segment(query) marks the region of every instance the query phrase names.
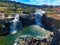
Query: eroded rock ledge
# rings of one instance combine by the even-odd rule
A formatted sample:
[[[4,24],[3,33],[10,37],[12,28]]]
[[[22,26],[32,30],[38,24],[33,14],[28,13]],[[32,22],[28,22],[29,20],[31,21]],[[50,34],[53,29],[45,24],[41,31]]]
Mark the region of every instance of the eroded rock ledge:
[[[59,38],[60,40],[60,15],[48,15],[44,14],[42,19],[42,23],[46,26],[47,26],[47,29],[48,27],[51,31],[51,28],[54,33],[53,36],[54,34],[53,39],[51,45],[60,45],[59,42],[60,42]]]

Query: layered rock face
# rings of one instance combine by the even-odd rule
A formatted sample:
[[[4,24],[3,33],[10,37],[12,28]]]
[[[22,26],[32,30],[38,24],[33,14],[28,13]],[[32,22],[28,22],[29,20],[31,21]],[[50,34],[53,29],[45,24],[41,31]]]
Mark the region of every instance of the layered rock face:
[[[32,15],[26,15],[20,16],[20,19],[22,23],[23,27],[31,25],[34,25],[35,23],[35,15],[34,14]]]
[[[54,34],[51,45],[60,45],[60,20],[59,15],[53,16],[51,16],[43,15],[42,21],[44,25],[45,25],[51,30],[52,29],[54,33]]]
[[[21,16],[19,17],[19,21],[21,21],[22,25],[22,28],[26,26],[33,25],[35,24],[35,16],[33,15],[29,15],[25,14],[27,15]],[[0,35],[1,35],[4,34],[2,35],[9,33],[10,33],[10,24],[11,26],[10,21],[12,21],[8,19],[7,21],[5,20],[0,20]],[[19,27],[21,26],[17,27],[18,28],[21,28]],[[21,23],[17,24],[19,25]],[[12,18],[12,20],[13,20],[13,19]],[[20,30],[21,30],[22,29],[20,29]]]
[[[45,28],[50,29],[48,30],[53,31],[52,24],[52,18],[47,17],[45,14],[44,14],[42,18],[42,22],[45,26]]]
[[[11,32],[9,31],[10,29],[10,23],[2,22],[0,22],[0,35],[5,35],[9,33]]]

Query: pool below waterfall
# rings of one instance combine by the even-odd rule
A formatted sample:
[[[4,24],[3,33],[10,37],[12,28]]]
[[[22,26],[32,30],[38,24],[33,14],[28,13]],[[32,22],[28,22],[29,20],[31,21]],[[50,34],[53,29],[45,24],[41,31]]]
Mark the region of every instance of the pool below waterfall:
[[[37,25],[30,25],[32,26],[25,27],[20,31],[19,31],[15,34],[14,35],[10,34],[7,36],[0,36],[0,45],[13,45],[13,44],[16,39],[17,38],[24,35],[30,35],[30,37],[34,37],[38,36],[42,37],[43,36],[44,37],[50,33],[50,32],[41,27]],[[41,39],[42,39],[42,38],[41,37]]]

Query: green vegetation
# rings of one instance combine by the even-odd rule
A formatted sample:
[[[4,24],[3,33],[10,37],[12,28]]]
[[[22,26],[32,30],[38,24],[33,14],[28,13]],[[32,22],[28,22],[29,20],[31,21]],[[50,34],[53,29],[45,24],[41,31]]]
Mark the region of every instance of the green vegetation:
[[[54,10],[54,8],[42,8],[42,10],[49,12],[53,12]]]
[[[5,1],[2,1],[0,0],[0,12],[3,13],[9,14],[16,13],[20,14],[23,13],[30,14],[35,12],[35,9],[32,7],[28,7],[21,4],[15,3],[17,2],[11,2],[13,1],[9,2],[8,0],[8,2],[4,0]]]
[[[27,8],[23,10],[23,13],[30,14],[35,12],[35,9],[29,8]]]
[[[19,14],[23,13],[23,9],[22,8],[18,8],[17,11],[18,15]]]

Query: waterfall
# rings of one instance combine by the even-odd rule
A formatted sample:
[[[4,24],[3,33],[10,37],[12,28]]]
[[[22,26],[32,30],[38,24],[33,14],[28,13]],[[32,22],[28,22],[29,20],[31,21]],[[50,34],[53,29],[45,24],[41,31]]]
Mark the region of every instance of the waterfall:
[[[41,9],[37,10],[36,9],[35,16],[35,21],[36,25],[42,26],[43,25],[41,21],[42,17],[45,12],[46,11],[42,11]]]
[[[16,30],[20,30],[22,28],[22,24],[20,20],[19,19],[19,15],[18,14],[13,18],[15,19],[10,22],[10,33],[12,34],[14,34],[18,31]]]
[[[35,17],[35,21],[36,25],[37,25],[41,26],[42,24],[41,20],[42,18],[43,17],[38,14],[36,14]]]

